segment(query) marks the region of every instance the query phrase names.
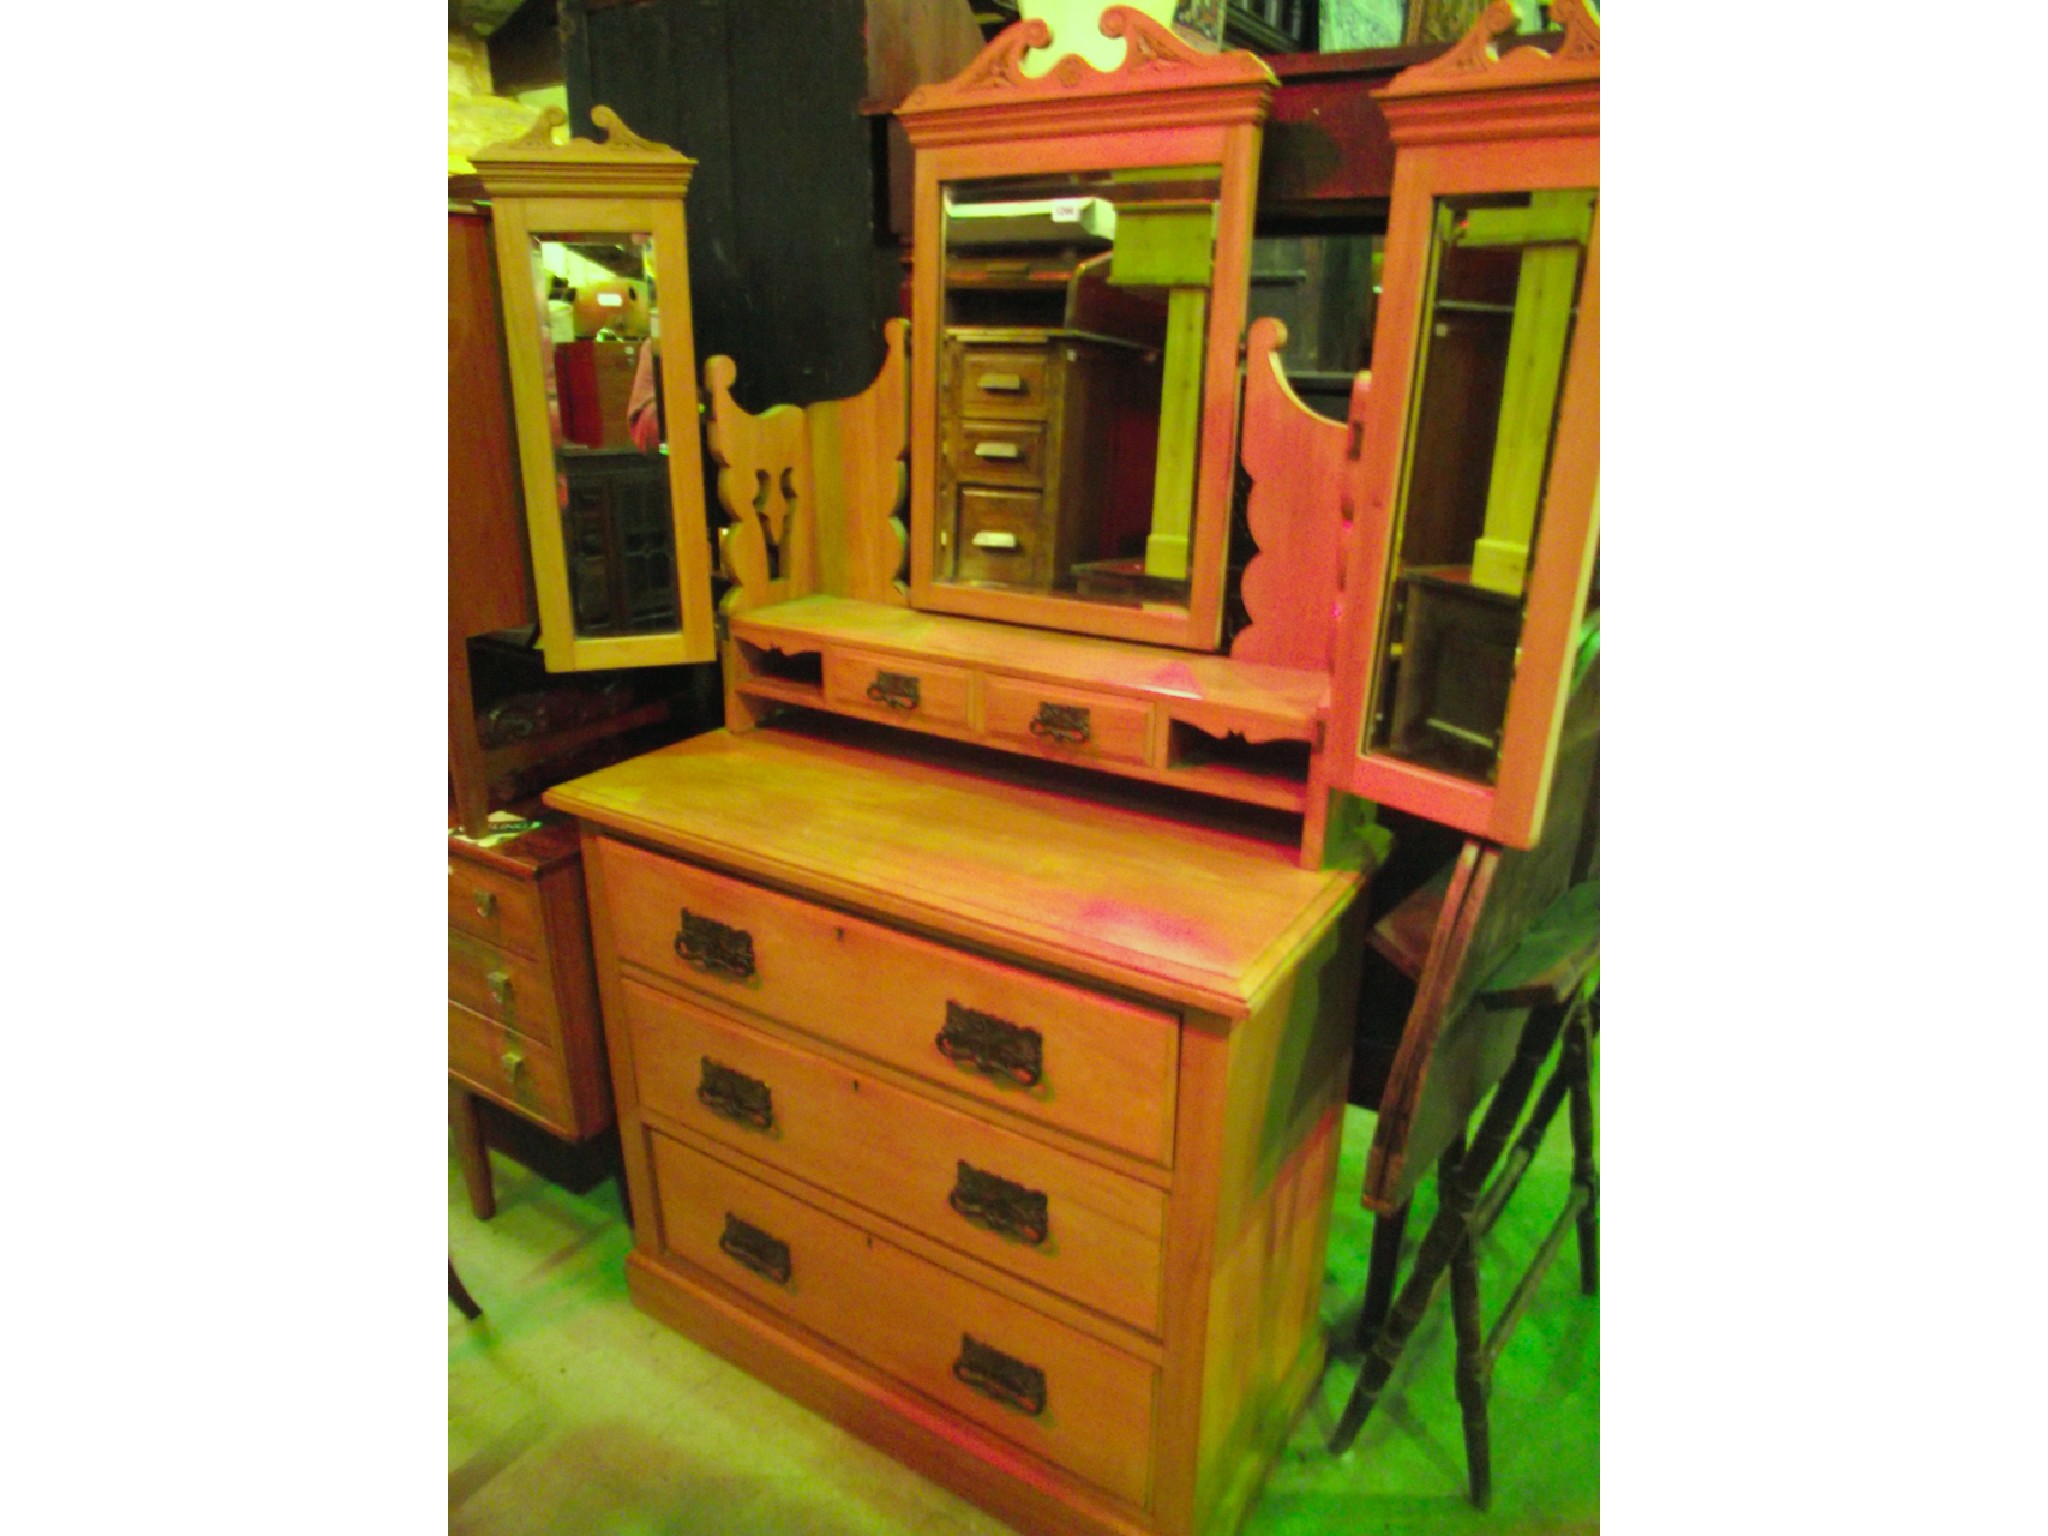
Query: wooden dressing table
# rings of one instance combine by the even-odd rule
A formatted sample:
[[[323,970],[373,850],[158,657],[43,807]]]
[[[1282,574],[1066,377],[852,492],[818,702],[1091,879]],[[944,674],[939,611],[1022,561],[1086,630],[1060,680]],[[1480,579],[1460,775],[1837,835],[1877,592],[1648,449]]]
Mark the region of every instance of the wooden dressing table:
[[[726,728],[556,786],[546,803],[577,818],[616,1107],[636,1225],[628,1282],[639,1306],[1029,1533],[1220,1536],[1236,1527],[1320,1373],[1317,1312],[1363,945],[1361,894],[1380,842],[1352,788],[1382,653],[1393,508],[1364,500],[1374,404],[1361,375],[1346,424],[1304,410],[1274,363],[1285,329],[1243,325],[1259,139],[1275,82],[1249,54],[1199,54],[1139,13],[1112,6],[1101,28],[1129,45],[1124,65],[1105,74],[1070,56],[1031,76],[1022,60],[1052,41],[1043,22],[1011,27],[953,81],[915,91],[899,111],[918,156],[914,324],[890,323],[882,373],[859,396],[749,414],[734,403],[729,359],[705,363],[706,436],[718,473]],[[1156,470],[1145,487],[1144,582],[1107,591],[955,560],[943,489],[971,418],[949,411],[941,358],[976,322],[946,286],[955,201],[1037,206],[1081,200],[1135,232],[1125,282],[1176,315],[1161,356]],[[1238,467],[1250,478],[1242,601],[1252,621],[1217,655]],[[678,541],[692,537],[688,483],[676,476]],[[1515,753],[1542,755],[1540,698]],[[1373,766],[1398,804],[1408,769]]]

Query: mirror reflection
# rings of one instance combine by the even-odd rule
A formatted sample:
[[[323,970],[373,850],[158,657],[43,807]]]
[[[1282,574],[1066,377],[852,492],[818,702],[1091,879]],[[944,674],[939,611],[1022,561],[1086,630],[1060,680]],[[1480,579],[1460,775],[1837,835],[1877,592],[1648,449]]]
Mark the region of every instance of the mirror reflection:
[[[1186,606],[1220,171],[1206,165],[957,181],[943,187],[943,331],[939,363],[939,453],[934,569],[941,582],[1053,593],[1114,604]]]
[[[556,469],[555,484],[576,634],[588,638],[673,632],[681,625],[658,359],[659,309],[651,234],[559,234],[531,239],[531,270],[542,327],[540,346]]]
[[[1389,591],[1367,748],[1488,784],[1494,779],[1524,618],[1524,593],[1531,552],[1541,531],[1542,505],[1596,194],[1588,189],[1470,196],[1437,200]]]

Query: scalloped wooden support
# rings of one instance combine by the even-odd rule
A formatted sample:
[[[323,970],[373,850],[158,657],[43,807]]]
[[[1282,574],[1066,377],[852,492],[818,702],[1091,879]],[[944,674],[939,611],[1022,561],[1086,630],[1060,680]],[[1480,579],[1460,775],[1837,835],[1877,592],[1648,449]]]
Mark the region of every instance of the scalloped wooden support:
[[[1355,456],[1369,376],[1361,372],[1354,381],[1347,422],[1330,421],[1305,407],[1286,380],[1278,356],[1288,337],[1284,323],[1270,317],[1257,320],[1248,332],[1241,461],[1252,482],[1246,517],[1257,550],[1244,571],[1240,592],[1251,622],[1232,642],[1232,659],[1327,672],[1333,667],[1350,508],[1329,505],[1340,494],[1348,496],[1348,462]]]
[[[720,534],[721,570],[734,584],[720,606],[728,614],[817,593],[902,605],[906,601],[900,578],[907,543],[899,513],[905,488],[903,456],[907,434],[905,343],[908,322],[894,318],[884,325],[885,357],[873,383],[858,395],[801,406],[779,404],[757,415],[738,407],[730,392],[738,370],[730,357],[716,356],[706,361],[707,445],[718,466],[718,497],[734,522]]]

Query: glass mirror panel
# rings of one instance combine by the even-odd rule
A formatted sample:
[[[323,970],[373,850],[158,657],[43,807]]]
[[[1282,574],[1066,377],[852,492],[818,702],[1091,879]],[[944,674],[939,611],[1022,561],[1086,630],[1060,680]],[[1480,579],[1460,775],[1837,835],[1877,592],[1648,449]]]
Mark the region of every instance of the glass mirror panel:
[[[576,636],[586,638],[672,633],[681,627],[673,522],[657,353],[660,319],[652,235],[552,233],[530,239],[531,271],[541,328],[539,343],[555,466],[555,491]]]
[[[1220,175],[1216,166],[1182,166],[959,181],[944,184],[937,492],[933,570],[941,583],[1061,595],[1107,605],[1187,607]]]
[[[1596,191],[1563,190],[1440,198],[1434,205],[1431,251],[1407,425],[1394,548],[1364,748],[1489,785],[1493,783],[1521,638],[1530,555],[1542,531],[1543,502]]]

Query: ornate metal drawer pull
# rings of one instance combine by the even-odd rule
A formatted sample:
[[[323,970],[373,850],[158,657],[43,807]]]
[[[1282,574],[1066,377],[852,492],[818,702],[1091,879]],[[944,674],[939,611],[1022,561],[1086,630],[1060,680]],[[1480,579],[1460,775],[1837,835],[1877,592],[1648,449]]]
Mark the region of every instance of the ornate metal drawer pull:
[[[1046,1194],[972,1167],[966,1161],[957,1161],[956,1185],[947,1198],[952,1208],[963,1217],[1000,1234],[1017,1237],[1033,1247],[1044,1243],[1049,1233],[1049,1214]]]
[[[494,1001],[499,1007],[504,1008],[509,1006],[513,989],[510,974],[503,970],[493,970],[486,975],[487,986]]]
[[[1066,745],[1086,744],[1091,738],[1090,713],[1088,707],[1060,705],[1043,701],[1029,726],[1030,733],[1036,737],[1052,739]]]
[[[1041,1032],[950,1001],[946,1003],[946,1023],[935,1039],[936,1048],[951,1061],[969,1066],[989,1076],[1007,1076],[1023,1087],[1036,1087],[1043,1077],[1043,1044]]]
[[[715,1061],[707,1056],[701,1059],[701,1077],[697,1092],[698,1102],[722,1117],[763,1130],[772,1129],[774,1122],[771,1090],[768,1085]]]
[[[917,675],[878,670],[866,690],[866,696],[873,703],[901,710],[916,710],[920,704],[920,679]]]
[[[751,978],[756,972],[752,937],[746,932],[681,908],[679,930],[673,943],[676,955],[697,970],[741,980]]]
[[[979,376],[976,382],[979,389],[985,393],[1023,394],[1026,388],[1025,381],[1019,373],[989,373]]]
[[[789,1245],[727,1211],[719,1246],[722,1251],[746,1268],[778,1284],[787,1285],[793,1276]]]
[[[1043,1416],[1046,1405],[1046,1379],[1043,1371],[963,1334],[960,1354],[951,1368],[956,1379],[984,1396],[1018,1409],[1033,1417]]]

